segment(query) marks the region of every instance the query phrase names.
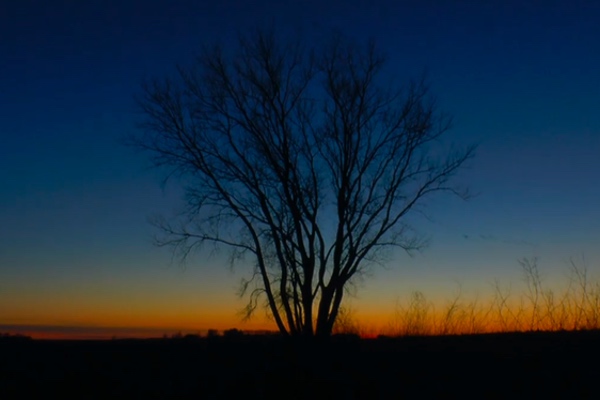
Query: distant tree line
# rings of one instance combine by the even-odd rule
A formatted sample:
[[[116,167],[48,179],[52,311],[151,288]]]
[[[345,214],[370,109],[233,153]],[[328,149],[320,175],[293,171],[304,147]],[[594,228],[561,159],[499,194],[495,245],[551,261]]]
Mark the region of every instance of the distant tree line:
[[[14,334],[6,332],[4,333],[0,332],[0,340],[31,340],[33,339],[29,336],[22,334],[18,333]]]

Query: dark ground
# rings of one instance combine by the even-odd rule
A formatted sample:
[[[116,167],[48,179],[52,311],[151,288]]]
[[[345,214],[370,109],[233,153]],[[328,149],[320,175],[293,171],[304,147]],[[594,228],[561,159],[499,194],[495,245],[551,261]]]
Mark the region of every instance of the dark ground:
[[[600,398],[600,332],[573,332],[509,334],[365,340],[345,338],[323,342],[289,342],[276,337],[245,337],[236,338],[84,341],[48,341],[0,339],[0,399],[25,398],[32,394],[82,398],[228,398],[232,397],[297,399],[452,398],[566,398]]]

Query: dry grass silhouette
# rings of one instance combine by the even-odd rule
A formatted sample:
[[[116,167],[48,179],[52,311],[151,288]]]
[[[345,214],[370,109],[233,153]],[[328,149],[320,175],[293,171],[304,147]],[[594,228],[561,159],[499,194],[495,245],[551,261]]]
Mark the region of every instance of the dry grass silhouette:
[[[399,304],[390,331],[393,336],[410,335],[437,335],[475,333],[533,331],[546,331],[596,329],[600,329],[600,281],[593,281],[588,267],[584,260],[580,263],[570,260],[566,284],[558,288],[547,287],[542,275],[536,258],[525,258],[519,261],[526,290],[519,294],[514,294],[510,285],[503,285],[498,279],[492,282],[493,295],[488,302],[465,299],[460,288],[455,296],[440,309],[436,309],[433,303],[428,302],[424,294],[418,291],[413,292],[407,304]]]
[[[390,336],[413,336],[467,334],[507,332],[578,330],[600,329],[600,280],[594,279],[585,260],[570,260],[565,278],[561,284],[549,286],[540,269],[537,258],[522,258],[519,262],[522,274],[522,289],[517,294],[511,284],[503,283],[496,279],[491,282],[492,295],[486,300],[466,297],[460,284],[454,295],[447,301],[441,305],[430,302],[422,291],[415,291],[402,301],[397,301],[394,314],[388,326],[378,333]],[[364,336],[373,336],[372,331],[361,325],[350,308],[341,314],[334,332],[357,334]]]

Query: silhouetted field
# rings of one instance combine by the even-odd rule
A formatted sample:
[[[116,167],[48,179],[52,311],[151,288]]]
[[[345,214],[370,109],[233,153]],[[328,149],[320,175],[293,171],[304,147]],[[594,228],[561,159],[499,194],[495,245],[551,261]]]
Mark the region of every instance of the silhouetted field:
[[[237,338],[75,341],[0,340],[0,398],[22,398],[32,393],[65,395],[81,398],[105,398],[116,395],[139,398],[227,398],[231,397],[299,399],[308,398],[418,398],[460,396],[483,398],[538,398],[547,394],[553,398],[598,398],[600,335],[599,331],[499,334],[362,340],[352,337],[343,337],[324,342],[286,341],[278,337],[245,336]]]

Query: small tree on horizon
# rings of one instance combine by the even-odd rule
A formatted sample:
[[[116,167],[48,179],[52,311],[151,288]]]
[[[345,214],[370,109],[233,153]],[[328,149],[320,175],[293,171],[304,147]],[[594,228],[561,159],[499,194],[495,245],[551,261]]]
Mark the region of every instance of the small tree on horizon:
[[[165,167],[185,182],[186,217],[178,221],[161,220],[158,224],[165,236],[158,243],[171,246],[185,260],[193,248],[207,242],[230,247],[233,262],[249,255],[255,263],[250,278],[243,281],[241,294],[249,296],[244,315],[248,317],[263,303],[283,335],[330,336],[347,288],[370,267],[386,260],[384,250],[395,246],[409,253],[424,246],[423,237],[410,228],[406,216],[422,207],[424,199],[435,193],[448,192],[466,198],[468,193],[451,184],[451,179],[474,153],[473,147],[451,152],[441,139],[450,127],[450,119],[439,113],[424,82],[415,82],[398,89],[382,74],[384,59],[373,44],[354,44],[335,35],[327,46],[308,46],[304,42],[280,42],[274,32],[259,32],[240,39],[238,47],[231,52],[219,46],[204,50],[191,68],[179,68],[178,76],[145,84],[139,102],[145,118],[134,144],[150,152],[154,166]]]

